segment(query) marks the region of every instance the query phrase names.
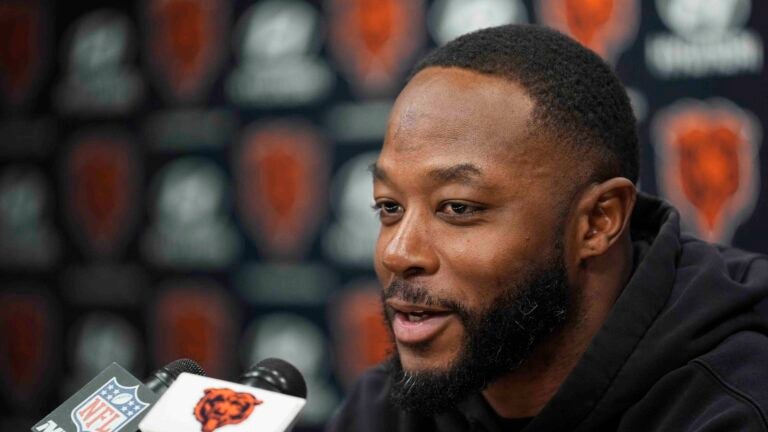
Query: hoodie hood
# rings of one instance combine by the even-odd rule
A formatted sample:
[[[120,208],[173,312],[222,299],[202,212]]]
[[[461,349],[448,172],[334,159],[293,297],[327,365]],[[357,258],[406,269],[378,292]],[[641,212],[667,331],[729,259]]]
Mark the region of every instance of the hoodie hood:
[[[749,265],[760,256],[717,247],[681,234],[679,215],[675,209],[657,198],[640,193],[630,224],[635,251],[635,269],[605,322],[574,369],[553,398],[528,427],[535,430],[596,430],[615,426],[622,414],[646,394],[651,387],[665,375],[713,349],[729,336],[743,330],[768,329],[765,318],[755,312],[755,306],[768,296],[768,285],[763,277],[759,281],[749,281]]]

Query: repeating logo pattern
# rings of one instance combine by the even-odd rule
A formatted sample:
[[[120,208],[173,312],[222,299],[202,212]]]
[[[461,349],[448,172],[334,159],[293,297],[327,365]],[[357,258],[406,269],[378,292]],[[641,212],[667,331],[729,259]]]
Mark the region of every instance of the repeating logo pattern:
[[[737,226],[751,214],[758,195],[760,126],[753,115],[724,99],[712,99],[707,101],[689,100],[680,101],[660,113],[654,123],[658,181],[661,190],[680,210],[685,224],[699,236],[714,242],[729,243]]]
[[[40,168],[26,165],[13,165],[0,172],[0,266],[7,267],[40,268],[49,268],[59,259],[61,248],[60,238],[52,226],[49,190],[45,177]]]
[[[335,261],[345,265],[367,268],[373,268],[373,253],[379,230],[379,222],[371,208],[373,201],[373,185],[370,167],[378,159],[378,151],[364,153],[355,157],[343,165],[337,172],[332,185],[332,202],[334,206],[335,221],[327,230],[323,239],[323,244],[326,254]]]
[[[309,245],[315,230],[324,216],[323,204],[326,200],[326,186],[329,173],[326,148],[320,136],[308,123],[284,120],[255,125],[248,128],[243,137],[235,164],[237,179],[237,191],[240,214],[243,223],[264,254],[277,257],[301,257]]]
[[[224,43],[225,31],[228,23],[230,2],[217,0],[145,0],[146,30],[145,46],[150,58],[150,63],[164,93],[170,99],[184,102],[199,100],[213,79],[220,66],[225,49]]]
[[[368,368],[382,361],[387,355],[393,351],[392,339],[384,321],[380,297],[380,286],[374,281],[363,281],[353,284],[338,294],[330,304],[329,316],[336,341],[337,355],[340,360],[337,364],[337,372],[346,388],[350,388],[356,379]]]
[[[64,173],[69,220],[72,228],[85,251],[100,256],[114,254],[125,244],[135,225],[138,202],[138,188],[141,176],[134,145],[129,139],[116,133],[95,131],[85,133],[75,138],[65,161]]]
[[[230,99],[239,105],[252,106],[284,106],[289,107],[313,103],[327,96],[333,83],[333,75],[327,63],[318,56],[321,38],[319,14],[313,7],[301,0],[269,0],[255,4],[242,15],[236,27],[235,48],[239,58],[239,64],[228,77],[227,90]]]
[[[2,384],[2,399],[6,400],[15,410],[35,408],[41,404],[41,397],[49,385],[50,371],[55,352],[58,348],[57,337],[54,330],[59,326],[58,315],[50,298],[39,288],[26,285],[12,287],[6,284],[0,295],[0,356],[0,384]]]
[[[524,5],[518,0],[438,0],[430,7],[428,21],[429,29],[435,41],[442,45],[463,34],[484,28],[513,23],[527,22],[527,12]]]
[[[404,70],[417,50],[421,48],[424,38],[424,6],[421,0],[327,0],[327,6],[331,40],[331,50],[354,89],[363,95],[379,95],[392,93],[399,81]]]
[[[219,285],[212,281],[203,279],[190,279],[159,287],[160,293],[154,304],[150,326],[153,330],[154,359],[156,364],[166,364],[178,358],[189,358],[197,361],[210,376],[228,376],[232,363],[232,358],[237,343],[236,334],[237,319],[234,315],[233,308],[228,297]]]
[[[55,90],[54,101],[61,111],[68,114],[86,114],[94,116],[125,114],[134,110],[144,97],[144,83],[137,69],[128,63],[135,47],[135,36],[132,25],[126,16],[116,11],[105,9],[89,13],[74,23],[66,40],[64,63],[64,77]]]
[[[639,9],[637,0],[537,0],[536,4],[539,20],[543,23],[568,34],[612,63],[616,62],[622,51],[633,42],[636,37],[639,19]]]
[[[137,391],[138,385],[130,387],[121,385],[114,376],[110,381],[106,383],[74,409],[71,413],[71,417],[79,432],[118,432],[129,422],[150,405],[138,397]]]
[[[175,160],[166,165],[158,174],[152,188],[154,203],[152,218],[150,225],[142,240],[143,253],[153,264],[165,267],[214,269],[226,267],[237,257],[241,249],[241,242],[228,214],[229,200],[228,191],[228,181],[221,167],[209,159],[195,156],[187,156]]]
[[[101,371],[114,362],[135,373],[142,358],[141,340],[135,328],[124,318],[114,313],[102,312],[92,312],[79,319],[72,328],[73,332],[70,334],[71,350],[70,354],[73,360],[75,381],[86,382]]]
[[[748,73],[759,73],[763,67],[763,39],[757,32],[744,28],[751,11],[751,0],[656,0],[656,8],[662,20],[674,33],[660,33],[649,35],[646,44],[646,59],[651,71],[662,78],[699,77]]]
[[[44,63],[47,58],[43,17],[43,9],[38,1],[32,0],[4,1],[0,6],[0,90],[3,96],[3,100],[7,106],[16,107],[24,105],[31,97],[37,87]]]
[[[242,340],[244,367],[248,367],[265,358],[270,357],[289,359],[302,374],[306,382],[308,391],[307,403],[302,413],[302,421],[312,424],[322,424],[336,409],[340,400],[339,395],[330,382],[328,372],[329,342],[322,329],[316,324],[303,316],[292,313],[272,313],[257,318],[247,327]]]

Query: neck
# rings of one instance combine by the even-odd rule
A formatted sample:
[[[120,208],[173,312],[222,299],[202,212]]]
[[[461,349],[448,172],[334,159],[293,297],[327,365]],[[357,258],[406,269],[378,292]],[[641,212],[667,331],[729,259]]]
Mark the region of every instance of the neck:
[[[554,395],[571,372],[604,322],[632,271],[631,243],[628,238],[622,245],[618,244],[603,256],[593,258],[584,266],[574,287],[580,294],[573,311],[560,329],[556,331],[537,347],[523,364],[517,369],[491,383],[483,392],[485,398],[493,409],[501,416],[507,418],[517,418],[532,417],[538,414]],[[616,266],[617,261],[623,265]]]

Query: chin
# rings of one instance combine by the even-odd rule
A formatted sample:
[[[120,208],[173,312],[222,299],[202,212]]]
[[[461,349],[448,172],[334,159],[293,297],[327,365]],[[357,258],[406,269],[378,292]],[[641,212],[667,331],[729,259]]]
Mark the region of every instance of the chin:
[[[443,372],[449,370],[456,360],[456,355],[453,353],[440,353],[432,352],[428,349],[416,349],[408,347],[404,347],[398,344],[398,354],[403,370],[413,373],[426,372]]]

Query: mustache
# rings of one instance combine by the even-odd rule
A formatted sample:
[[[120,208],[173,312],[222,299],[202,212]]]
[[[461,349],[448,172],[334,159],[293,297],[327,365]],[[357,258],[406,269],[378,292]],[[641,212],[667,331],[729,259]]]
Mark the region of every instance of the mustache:
[[[429,306],[434,306],[452,310],[463,317],[468,316],[469,312],[467,308],[458,302],[451,299],[436,296],[430,293],[423,285],[410,282],[400,279],[395,279],[383,290],[381,295],[383,304],[388,299],[394,298],[411,303]]]

